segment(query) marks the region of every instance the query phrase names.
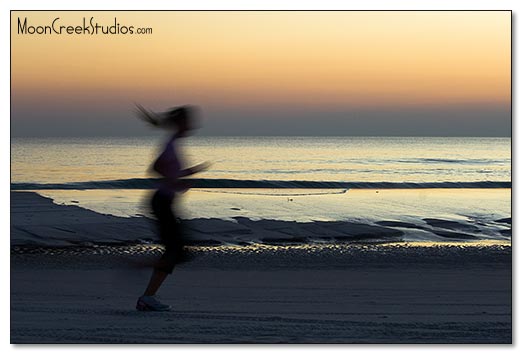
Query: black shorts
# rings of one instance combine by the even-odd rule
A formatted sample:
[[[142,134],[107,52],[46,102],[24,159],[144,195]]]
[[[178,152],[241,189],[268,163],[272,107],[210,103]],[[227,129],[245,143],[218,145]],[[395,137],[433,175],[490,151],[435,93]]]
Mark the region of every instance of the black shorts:
[[[175,215],[172,208],[173,199],[158,192],[156,192],[151,200],[151,204],[153,213],[156,218],[162,244],[165,246],[165,251],[155,267],[155,269],[171,274],[176,264],[183,262],[186,257],[185,256],[183,230],[182,224],[178,218]]]

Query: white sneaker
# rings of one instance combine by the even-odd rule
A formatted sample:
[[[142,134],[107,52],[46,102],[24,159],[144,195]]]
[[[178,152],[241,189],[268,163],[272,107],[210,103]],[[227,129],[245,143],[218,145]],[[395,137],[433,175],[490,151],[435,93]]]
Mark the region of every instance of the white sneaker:
[[[139,298],[136,305],[136,309],[140,311],[170,311],[171,307],[168,305],[162,303],[154,296],[146,296],[144,295]]]

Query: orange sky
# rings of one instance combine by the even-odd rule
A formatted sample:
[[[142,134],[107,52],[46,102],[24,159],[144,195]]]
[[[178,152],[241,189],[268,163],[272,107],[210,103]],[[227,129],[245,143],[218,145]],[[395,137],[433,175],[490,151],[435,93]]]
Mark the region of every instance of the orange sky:
[[[146,100],[175,95],[181,99],[216,105],[238,104],[242,105],[291,104],[340,106],[368,106],[435,105],[453,103],[507,103],[510,99],[510,12],[115,12],[111,13],[95,12],[12,12],[12,94],[43,96],[60,94],[70,98],[101,95],[106,99],[110,97]],[[111,24],[115,16],[121,24],[153,28],[153,35],[113,35],[107,36],[67,35],[17,35],[17,19],[27,17],[30,25],[48,25],[58,16],[62,24],[80,25],[83,18],[93,16],[102,25]]]

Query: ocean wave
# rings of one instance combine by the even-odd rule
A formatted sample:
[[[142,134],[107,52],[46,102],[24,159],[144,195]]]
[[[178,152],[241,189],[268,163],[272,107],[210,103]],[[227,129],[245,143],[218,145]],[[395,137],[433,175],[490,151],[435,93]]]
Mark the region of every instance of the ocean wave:
[[[484,159],[456,159],[434,158],[416,158],[412,159],[401,159],[396,161],[400,163],[424,164],[428,163],[429,164],[464,164],[462,165],[471,164],[471,165],[478,164],[484,164],[488,165],[495,164],[510,164],[510,160],[506,159],[502,160]]]
[[[325,181],[302,181],[280,180],[246,180],[224,179],[184,179],[193,188],[233,188],[244,189],[248,188],[253,189],[420,189],[457,188],[482,188],[486,189],[497,188],[511,188],[512,181],[486,181],[464,182],[347,182]],[[103,189],[155,189],[161,180],[153,178],[134,178],[129,179],[59,183],[11,183],[11,190],[80,190]]]

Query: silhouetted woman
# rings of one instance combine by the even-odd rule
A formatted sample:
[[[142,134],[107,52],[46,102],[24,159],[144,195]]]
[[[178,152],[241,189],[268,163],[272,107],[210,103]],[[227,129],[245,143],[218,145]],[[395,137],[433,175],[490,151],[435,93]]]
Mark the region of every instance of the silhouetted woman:
[[[179,178],[197,173],[207,168],[208,164],[204,163],[187,169],[182,168],[176,149],[176,139],[187,136],[195,129],[194,120],[195,108],[190,106],[182,106],[160,114],[147,111],[142,106],[137,105],[139,117],[152,125],[173,132],[161,153],[152,166],[153,170],[163,177],[158,188],[154,194],[151,201],[152,211],[157,220],[160,235],[165,251],[159,261],[155,266],[154,270],[144,294],[138,299],[136,309],[143,311],[168,311],[171,307],[160,302],[155,295],[167,276],[171,274],[176,264],[185,261],[183,231],[173,209],[173,204],[177,193],[184,191],[188,188]]]

